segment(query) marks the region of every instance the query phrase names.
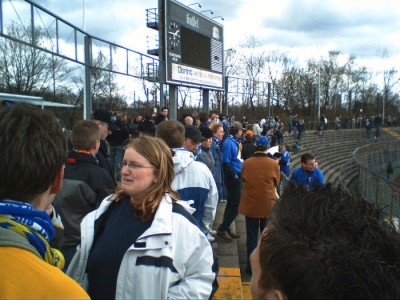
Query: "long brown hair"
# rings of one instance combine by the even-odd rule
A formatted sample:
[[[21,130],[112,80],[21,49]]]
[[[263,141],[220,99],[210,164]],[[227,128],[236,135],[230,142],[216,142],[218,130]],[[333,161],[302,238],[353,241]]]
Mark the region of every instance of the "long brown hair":
[[[174,203],[179,197],[179,195],[171,186],[175,174],[171,151],[162,139],[143,135],[137,138],[129,140],[125,147],[125,148],[133,148],[141,155],[148,160],[153,167],[154,176],[155,176],[157,180],[148,190],[144,199],[141,204],[141,207],[137,208],[139,211],[134,211],[136,217],[140,217],[141,221],[148,221],[154,216],[162,197],[165,193],[169,193]],[[112,199],[114,200],[123,198],[127,196],[122,190],[113,196]]]

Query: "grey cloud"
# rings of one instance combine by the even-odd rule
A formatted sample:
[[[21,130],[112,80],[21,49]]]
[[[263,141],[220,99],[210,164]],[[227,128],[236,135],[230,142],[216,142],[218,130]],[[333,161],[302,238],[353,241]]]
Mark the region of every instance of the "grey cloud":
[[[378,6],[373,10],[359,6],[356,10],[349,10],[345,11],[337,9],[335,6],[324,1],[293,1],[287,7],[281,16],[267,15],[263,22],[263,27],[272,29],[272,33],[266,37],[269,43],[272,43],[282,47],[302,47],[323,45],[328,43],[336,45],[337,49],[345,53],[354,53],[359,56],[370,57],[376,56],[376,48],[385,46],[396,47],[395,51],[399,51],[398,47],[393,45],[388,37],[390,33],[400,26],[399,18],[396,14],[396,9],[391,10],[386,7]]]
[[[394,11],[376,10],[368,10],[360,7],[355,10],[351,10],[345,11],[337,9],[335,6],[324,1],[292,1],[292,4],[288,5],[286,10],[282,16],[278,17],[270,16],[266,16],[263,25],[269,28],[290,31],[301,32],[318,33],[322,35],[329,33],[333,35],[341,35],[345,31],[356,28],[361,28],[367,26],[372,26],[385,27],[390,28],[399,21]]]

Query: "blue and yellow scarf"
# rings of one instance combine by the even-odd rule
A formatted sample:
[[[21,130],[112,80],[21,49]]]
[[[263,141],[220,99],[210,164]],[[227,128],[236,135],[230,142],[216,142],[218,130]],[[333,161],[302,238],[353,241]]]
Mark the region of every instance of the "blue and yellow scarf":
[[[10,230],[26,238],[29,242],[35,248],[42,258],[44,260],[50,264],[60,269],[64,268],[64,258],[62,254],[59,250],[50,247],[49,243],[55,235],[55,229],[49,217],[46,212],[37,210],[27,203],[7,199],[0,201],[0,227],[6,229]]]

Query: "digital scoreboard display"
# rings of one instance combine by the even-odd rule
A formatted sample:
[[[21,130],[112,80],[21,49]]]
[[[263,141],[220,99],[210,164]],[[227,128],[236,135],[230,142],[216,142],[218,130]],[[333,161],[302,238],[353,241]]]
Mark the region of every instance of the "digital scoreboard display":
[[[164,34],[165,38],[166,78],[166,83],[213,89],[218,90],[222,90],[224,85],[223,74],[223,26],[201,14],[177,2],[170,0],[166,0],[165,6],[166,10],[165,15],[165,30]]]

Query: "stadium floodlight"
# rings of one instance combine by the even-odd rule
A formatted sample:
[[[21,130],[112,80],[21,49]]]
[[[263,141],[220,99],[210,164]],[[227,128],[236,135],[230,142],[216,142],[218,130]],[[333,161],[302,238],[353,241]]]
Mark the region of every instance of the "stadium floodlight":
[[[199,9],[200,8],[202,7],[200,3],[196,2],[196,3],[187,4],[189,5],[187,6],[198,5]]]
[[[214,14],[212,10],[203,10],[205,11],[201,11],[201,13],[210,12],[211,16],[212,15]]]

